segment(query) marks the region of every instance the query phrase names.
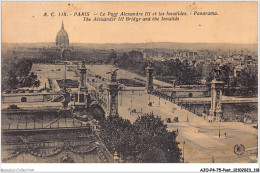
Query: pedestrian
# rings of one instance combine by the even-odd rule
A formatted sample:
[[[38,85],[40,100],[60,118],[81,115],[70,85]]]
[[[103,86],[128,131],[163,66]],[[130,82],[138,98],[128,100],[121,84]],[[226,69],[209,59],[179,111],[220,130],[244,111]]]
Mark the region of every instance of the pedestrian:
[[[226,136],[226,131],[225,133],[225,138]]]

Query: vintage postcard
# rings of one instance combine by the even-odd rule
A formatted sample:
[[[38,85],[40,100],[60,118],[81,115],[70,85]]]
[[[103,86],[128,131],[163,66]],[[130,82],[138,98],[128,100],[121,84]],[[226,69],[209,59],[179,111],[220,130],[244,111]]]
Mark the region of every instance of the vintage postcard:
[[[176,167],[183,164],[200,163],[258,163],[258,1],[224,2],[200,2],[196,1],[176,2],[171,1],[151,2],[88,2],[50,1],[46,2],[28,1],[1,1],[1,29],[1,160],[2,164],[11,163],[104,163],[128,164],[143,163],[177,163]],[[259,172],[259,165],[252,167],[234,167],[226,168],[219,166],[218,170],[209,166],[195,170],[202,172],[234,172],[238,171]],[[11,170],[3,168],[4,173]],[[30,170],[20,170],[27,172],[35,172]]]

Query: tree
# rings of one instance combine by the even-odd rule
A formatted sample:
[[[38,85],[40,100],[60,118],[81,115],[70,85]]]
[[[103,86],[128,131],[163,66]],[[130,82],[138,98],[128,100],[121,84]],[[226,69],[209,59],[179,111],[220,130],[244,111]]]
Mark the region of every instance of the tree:
[[[239,93],[244,96],[246,97],[251,96],[256,93],[257,93],[258,79],[257,74],[248,72],[249,71],[243,70],[242,70],[240,75],[236,78],[235,77],[235,82],[236,84],[239,88]]]
[[[127,162],[150,163],[168,163],[166,162],[173,163],[180,162],[181,151],[178,147],[178,142],[175,141],[177,136],[175,132],[169,132],[167,129],[167,125],[164,124],[160,117],[155,117],[153,113],[150,114],[147,114],[136,119],[136,120],[132,125],[129,120],[126,120],[119,117],[115,118],[109,117],[100,122],[101,128],[101,137],[108,149],[112,154],[116,151],[123,160]]]
[[[106,62],[109,63],[110,63],[115,60],[117,59],[117,52],[116,51],[112,49],[108,57],[107,58]]]
[[[241,70],[241,72],[237,77],[233,77],[234,69],[231,65],[227,64],[220,67],[219,68],[220,71],[219,80],[223,81],[225,83],[224,92],[227,96],[232,95],[236,93],[238,96],[251,97],[256,94],[257,94],[257,92],[258,80],[257,82],[258,77],[257,73],[255,73],[249,70],[245,69]],[[207,81],[210,86],[210,82],[214,79],[213,70],[215,69],[212,69],[207,78]]]
[[[13,58],[13,61],[3,62],[5,67],[3,70],[2,76],[4,80],[2,80],[2,86],[4,90],[9,89],[15,89],[19,87],[30,87],[34,85],[35,86],[39,86],[39,81],[37,81],[37,76],[32,73],[29,75],[30,72],[32,68],[32,61],[28,59],[23,59]]]
[[[178,142],[175,141],[177,136],[175,132],[169,132],[167,129],[167,125],[164,124],[160,117],[155,117],[153,113],[150,114],[147,114],[136,119],[136,120],[133,124],[137,138],[136,151],[137,162],[148,163],[154,163],[163,162],[176,163],[180,161],[181,152],[178,146]]]

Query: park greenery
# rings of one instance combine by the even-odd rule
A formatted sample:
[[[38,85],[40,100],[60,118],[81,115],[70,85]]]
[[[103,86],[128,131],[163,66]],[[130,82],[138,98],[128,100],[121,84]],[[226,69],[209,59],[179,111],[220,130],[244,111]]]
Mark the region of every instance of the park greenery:
[[[19,59],[15,58],[8,61],[4,61],[2,65],[2,90],[4,91],[16,89],[22,87],[39,87],[40,83],[41,82],[37,79],[37,75],[33,74],[35,73],[30,73],[30,72],[32,68],[32,64],[31,60],[27,59]]]
[[[252,97],[256,96],[258,91],[258,75],[255,73],[248,71],[250,70],[242,69],[241,72],[235,77],[233,76],[233,72],[234,68],[230,65],[224,65],[218,68],[219,72],[220,70],[219,77],[218,75],[219,80],[223,81],[225,85],[224,90],[223,88],[224,95],[231,96],[235,96]],[[214,77],[213,73],[214,67],[208,76],[207,79],[208,84],[210,85],[210,83],[214,78]]]
[[[201,76],[201,73],[202,69],[200,68],[195,68],[189,65],[188,60],[184,60],[183,62],[178,59],[175,60],[157,61],[154,62],[155,71],[155,75],[158,79],[166,82],[171,83],[173,79],[176,80],[176,84],[186,85],[190,85],[199,84],[199,80]],[[108,57],[106,62],[114,65],[118,67],[123,69],[132,71],[137,73],[143,76],[145,76],[146,72],[146,68],[149,60],[143,59],[143,55],[141,52],[135,51],[131,51],[118,56],[116,52],[115,51],[111,51],[110,55]]]
[[[167,125],[164,124],[160,117],[156,116],[152,113],[138,117],[132,124],[129,120],[124,119],[120,117],[108,117],[100,122],[101,129],[100,133],[101,138],[108,149],[113,155],[116,151],[123,162],[132,163],[177,163],[181,161],[181,151],[178,147],[178,143],[176,140],[177,135],[175,131],[169,132],[167,129]]]

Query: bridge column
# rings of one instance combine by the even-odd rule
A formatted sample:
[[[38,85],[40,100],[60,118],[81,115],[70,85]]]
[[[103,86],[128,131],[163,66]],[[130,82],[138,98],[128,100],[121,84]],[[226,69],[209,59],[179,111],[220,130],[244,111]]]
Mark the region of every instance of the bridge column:
[[[223,113],[222,108],[222,92],[224,84],[224,82],[214,79],[211,83],[211,107],[209,111],[209,114],[213,120],[218,121],[220,121],[222,117]]]
[[[149,92],[149,94],[153,92],[153,74],[154,70],[153,65],[152,63],[149,63],[148,67],[146,69],[147,80],[146,81],[146,88],[148,94]]]
[[[86,70],[87,70],[85,66],[85,64],[83,61],[79,69],[80,73],[79,91],[78,94],[78,102],[81,103],[86,103],[88,107],[89,102],[88,104],[89,101],[88,90],[86,86]]]
[[[87,70],[85,66],[85,64],[83,61],[79,69],[80,73],[80,88],[86,88],[86,70]]]
[[[119,117],[118,110],[118,97],[119,85],[116,79],[116,70],[112,72],[108,72],[111,73],[111,79],[109,83],[107,85],[108,89],[107,87],[108,93],[108,104],[107,109],[108,107],[108,112],[109,116],[114,117]]]

